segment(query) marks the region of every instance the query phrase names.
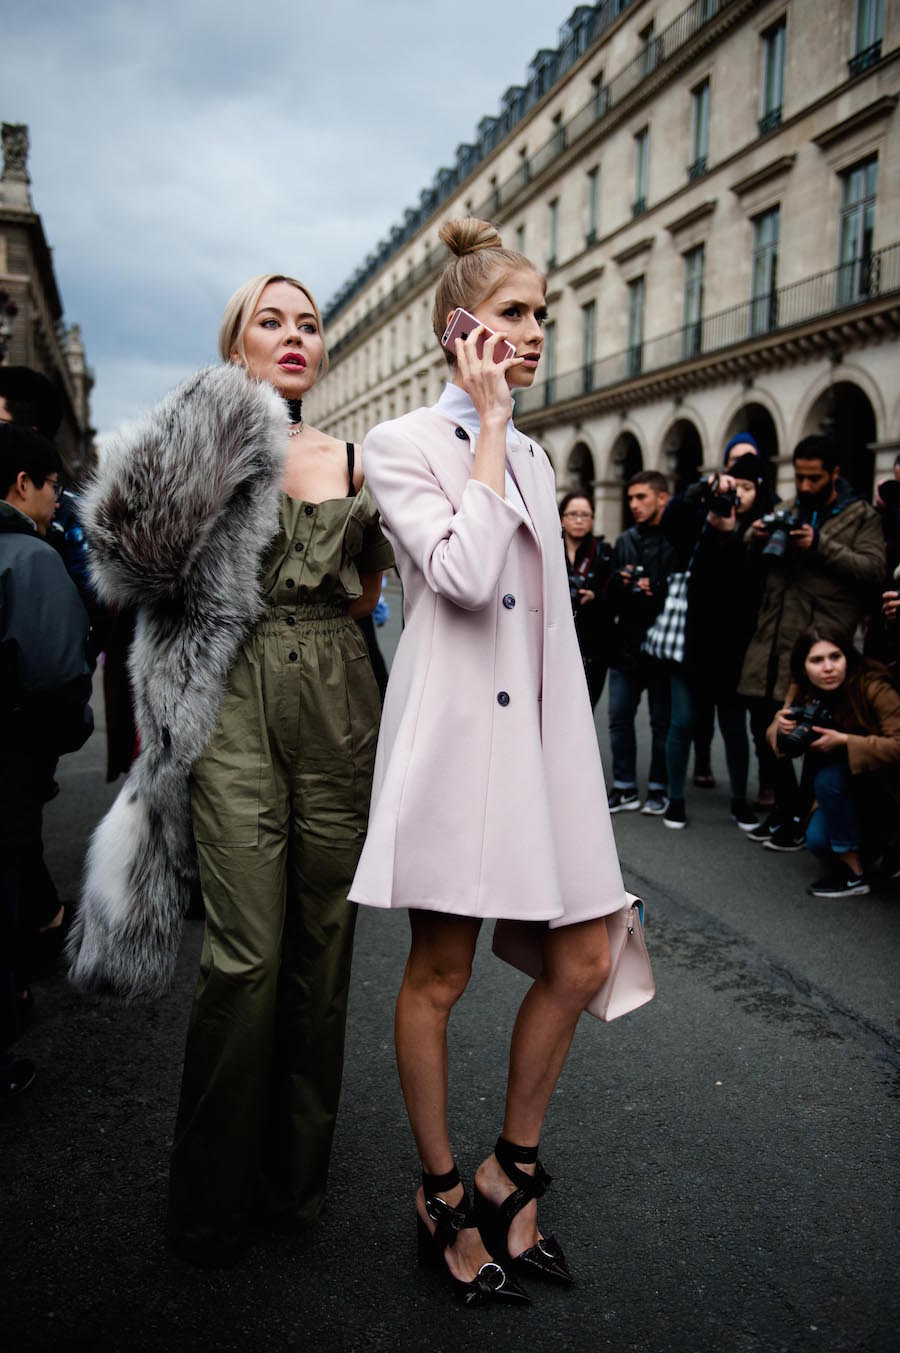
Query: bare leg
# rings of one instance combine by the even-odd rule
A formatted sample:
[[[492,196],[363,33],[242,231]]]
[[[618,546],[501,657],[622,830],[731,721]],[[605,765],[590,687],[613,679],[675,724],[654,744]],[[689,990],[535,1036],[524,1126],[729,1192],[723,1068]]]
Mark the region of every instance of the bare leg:
[[[544,970],[522,1001],[512,1036],[506,1107],[502,1136],[520,1146],[537,1146],[549,1101],[560,1076],[580,1016],[589,999],[600,988],[609,970],[609,947],[605,921],[601,918],[546,931],[544,942]],[[535,1245],[539,1237],[536,1200],[531,1202],[513,1219],[508,1240],[510,1252],[514,1256]],[[498,1205],[516,1189],[492,1154],[478,1169],[475,1179],[481,1192]],[[533,1175],[534,1165],[522,1163],[520,1169]]]
[[[399,1076],[414,1137],[424,1171],[438,1176],[449,1171],[453,1163],[448,1124],[448,1065],[446,1031],[451,1010],[467,986],[481,922],[477,919],[411,909],[412,945],[396,1006],[395,1039]],[[455,1276],[469,1282],[490,1258],[476,1228],[460,1231],[456,1244],[445,1252],[448,1265]],[[416,1201],[418,1214],[432,1232],[435,1225],[426,1214],[423,1191],[419,1190]],[[438,1195],[454,1206],[462,1198],[462,1184]]]

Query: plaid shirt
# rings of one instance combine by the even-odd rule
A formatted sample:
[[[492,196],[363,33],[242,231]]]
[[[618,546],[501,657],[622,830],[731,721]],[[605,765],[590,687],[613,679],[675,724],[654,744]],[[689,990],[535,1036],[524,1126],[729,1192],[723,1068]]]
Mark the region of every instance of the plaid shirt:
[[[685,633],[687,610],[687,592],[690,568],[683,572],[669,574],[667,594],[663,608],[647,632],[641,646],[641,651],[654,658],[682,664],[684,660]]]

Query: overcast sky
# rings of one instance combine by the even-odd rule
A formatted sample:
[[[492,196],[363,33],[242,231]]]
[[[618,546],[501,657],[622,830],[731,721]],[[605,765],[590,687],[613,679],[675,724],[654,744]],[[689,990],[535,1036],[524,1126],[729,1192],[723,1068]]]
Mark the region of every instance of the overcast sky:
[[[0,0],[1,51],[0,120],[30,125],[32,194],[53,253],[67,321],[80,323],[94,374],[93,418],[102,433],[156,399],[191,369],[214,359],[217,327],[225,301],[237,285],[258,272],[283,270],[306,280],[323,305],[410,205],[486,113],[496,113],[505,87],[524,81],[528,63],[539,47],[556,45],[558,28],[574,7],[574,0],[518,0],[515,5],[484,4],[484,0],[330,0],[81,0]]]

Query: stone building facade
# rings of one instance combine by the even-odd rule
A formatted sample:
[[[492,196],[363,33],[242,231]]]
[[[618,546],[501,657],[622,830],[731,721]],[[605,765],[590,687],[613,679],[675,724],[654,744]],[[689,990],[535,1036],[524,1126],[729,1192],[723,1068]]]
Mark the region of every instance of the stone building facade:
[[[25,125],[4,123],[1,130],[3,166],[0,176],[0,364],[32,367],[51,379],[62,396],[63,420],[55,441],[71,478],[90,466],[94,455],[93,434],[90,419],[90,393],[93,384],[78,326],[66,324],[51,255],[40,218],[32,202],[27,162],[29,146],[28,129]]]
[[[372,425],[437,398],[447,369],[431,328],[432,291],[445,254],[436,237],[441,220],[470,213],[490,219],[548,275],[550,318],[539,384],[517,397],[517,422],[547,447],[561,488],[588,486],[595,496],[598,528],[614,535],[622,526],[624,480],[639,468],[663,469],[679,485],[718,461],[727,438],[739,429],[755,433],[783,493],[791,490],[791,448],[809,431],[831,431],[841,448],[845,472],[867,495],[889,471],[900,442],[900,120],[900,0],[694,0],[607,0],[577,7],[560,32],[559,48],[536,53],[527,84],[504,93],[499,115],[479,122],[477,143],[458,147],[454,167],[439,170],[434,183],[329,305],[325,317],[333,368],[310,402],[310,417],[341,436],[361,437]]]

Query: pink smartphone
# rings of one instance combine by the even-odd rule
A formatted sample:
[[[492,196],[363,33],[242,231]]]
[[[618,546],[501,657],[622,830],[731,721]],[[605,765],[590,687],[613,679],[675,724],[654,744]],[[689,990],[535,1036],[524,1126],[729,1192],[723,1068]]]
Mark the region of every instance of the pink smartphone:
[[[455,351],[456,338],[466,340],[470,332],[482,322],[463,308],[458,307],[450,317],[450,321],[441,340],[441,345],[451,351]],[[516,356],[515,348],[506,340],[502,340],[495,347],[493,357],[495,364]],[[486,327],[476,343],[476,352],[479,358],[483,355],[484,343],[496,332]]]

